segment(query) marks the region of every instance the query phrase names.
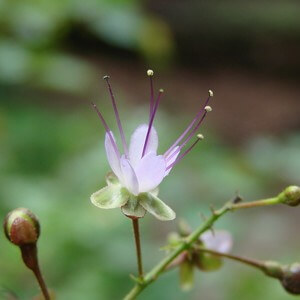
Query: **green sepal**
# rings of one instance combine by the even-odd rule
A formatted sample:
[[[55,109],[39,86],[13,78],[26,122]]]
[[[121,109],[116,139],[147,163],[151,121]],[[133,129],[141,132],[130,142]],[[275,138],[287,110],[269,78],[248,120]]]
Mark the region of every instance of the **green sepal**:
[[[115,185],[119,184],[119,180],[116,175],[112,172],[108,172],[110,173],[107,173],[106,177],[106,181],[107,185]]]
[[[138,200],[141,205],[150,213],[156,217],[158,219],[162,221],[167,221],[175,219],[176,215],[174,211],[161,200],[153,194],[151,193],[142,193],[138,195]]]
[[[179,268],[180,282],[180,286],[183,291],[188,291],[192,289],[194,284],[194,266],[192,262],[187,259],[185,261],[181,263]]]
[[[121,208],[123,213],[128,217],[139,218],[143,218],[146,212],[146,210],[140,204],[137,197],[131,194],[129,194],[129,199],[127,203]]]
[[[127,203],[129,199],[129,194],[127,190],[125,188],[118,184],[111,184],[107,186],[92,194],[90,198],[92,203],[99,208],[108,209],[121,207]]]
[[[223,260],[219,257],[215,255],[208,253],[201,252],[195,257],[195,261],[198,268],[203,271],[215,271],[221,268],[223,264]]]

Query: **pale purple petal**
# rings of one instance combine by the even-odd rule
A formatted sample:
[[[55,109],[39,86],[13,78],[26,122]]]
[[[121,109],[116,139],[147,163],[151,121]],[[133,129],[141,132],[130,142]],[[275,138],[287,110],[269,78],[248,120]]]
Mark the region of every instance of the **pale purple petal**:
[[[220,252],[224,253],[228,253],[231,250],[233,242],[232,237],[230,233],[224,230],[218,230],[213,233],[212,231],[208,231],[201,235],[200,239],[204,244],[206,248]]]
[[[115,175],[121,180],[122,174],[120,166],[120,160],[114,148],[111,140],[108,133],[106,133],[105,138],[105,146],[107,158],[110,166]],[[115,139],[114,136],[112,132],[110,132],[112,137],[115,143]]]
[[[151,191],[156,188],[160,184],[164,177],[165,173],[166,165],[165,158],[161,155],[157,156],[154,152],[150,152],[143,157],[138,163],[135,169],[135,172],[138,180],[139,186],[139,193]]]
[[[123,154],[120,160],[120,165],[122,173],[122,179],[119,180],[123,183],[123,184],[129,191],[130,192],[135,195],[138,195],[139,191],[139,186],[138,182],[137,177],[134,170],[131,165],[128,159],[127,160]]]
[[[138,126],[136,130],[134,132],[131,137],[129,148],[129,158],[132,166],[135,168],[137,165],[142,156],[143,149],[147,132],[148,130],[148,126],[147,124],[143,124],[139,126]],[[149,137],[146,150],[145,155],[150,152],[152,152],[156,154],[158,146],[158,136],[156,131],[154,127],[152,126]]]
[[[176,146],[166,158],[167,164],[167,166],[171,165],[175,162],[180,152],[181,151],[178,151],[179,146]],[[167,170],[166,169],[165,176],[167,176],[169,174],[173,167],[173,165],[172,167]]]

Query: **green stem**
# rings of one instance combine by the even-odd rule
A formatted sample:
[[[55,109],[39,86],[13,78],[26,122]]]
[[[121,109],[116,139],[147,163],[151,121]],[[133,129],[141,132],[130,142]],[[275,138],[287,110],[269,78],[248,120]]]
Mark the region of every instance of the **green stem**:
[[[241,203],[234,203],[231,201],[225,204],[221,209],[213,211],[212,215],[193,232],[185,238],[185,242],[176,247],[172,252],[154,267],[146,274],[141,282],[137,282],[130,292],[125,296],[124,300],[131,300],[136,299],[139,294],[149,285],[155,281],[165,270],[170,263],[179,255],[183,252],[188,249],[198,240],[200,235],[204,232],[211,228],[216,221],[222,216],[229,211],[245,208],[250,208],[262,206],[273,205],[277,204],[282,202],[281,193],[276,197],[272,198],[264,199],[257,201]]]
[[[240,209],[245,208],[249,208],[265,206],[274,205],[279,203],[279,201],[278,197],[273,197],[275,198],[271,198],[260,200],[249,202],[233,204],[232,206],[232,210]]]
[[[135,299],[141,292],[144,289],[150,284],[158,278],[158,277],[175,258],[181,253],[185,250],[189,248],[198,238],[202,233],[211,228],[215,221],[220,218],[220,217],[231,209],[231,203],[224,205],[221,209],[216,211],[212,214],[210,218],[209,218],[191,234],[186,238],[185,242],[180,245],[158,264],[149,272],[145,275],[144,279],[141,283],[137,283],[134,287],[126,296],[123,300],[130,300]]]
[[[138,272],[140,280],[141,279],[143,278],[143,269],[142,260],[141,247],[140,236],[139,227],[138,218],[133,218],[135,219],[132,219],[133,228],[135,241],[137,258]]]

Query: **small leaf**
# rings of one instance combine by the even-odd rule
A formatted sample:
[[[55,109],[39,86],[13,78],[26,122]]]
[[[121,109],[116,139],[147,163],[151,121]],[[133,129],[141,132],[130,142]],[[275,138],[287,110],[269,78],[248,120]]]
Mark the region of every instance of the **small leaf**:
[[[131,194],[130,193],[130,197],[127,203],[123,206],[122,207],[122,211],[126,216],[131,217],[141,218],[145,216],[146,211],[140,204],[137,197]]]
[[[180,285],[182,290],[184,291],[188,291],[192,289],[194,282],[194,268],[193,263],[186,259],[183,263],[181,263],[179,271],[180,273]]]
[[[129,198],[129,194],[125,188],[124,188],[120,185],[113,185],[111,184],[92,194],[90,199],[93,204],[98,207],[101,208],[105,209],[116,208],[120,207],[126,204]]]
[[[161,200],[157,197],[150,193],[142,193],[138,195],[139,202],[147,211],[153,215],[158,219],[162,221],[166,221],[175,219],[176,215],[174,211]]]

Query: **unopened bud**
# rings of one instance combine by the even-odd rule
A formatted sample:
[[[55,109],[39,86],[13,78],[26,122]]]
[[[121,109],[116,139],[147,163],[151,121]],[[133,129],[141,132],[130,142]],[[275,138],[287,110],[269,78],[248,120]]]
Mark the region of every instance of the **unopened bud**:
[[[39,222],[36,216],[29,210],[25,208],[17,208],[9,213],[6,217],[4,221],[4,228],[5,234],[9,241],[18,246],[22,246],[36,243],[38,239],[40,233],[40,229]]]
[[[195,255],[194,260],[196,264],[197,267],[201,270],[206,272],[215,271],[221,268],[223,264],[223,263],[222,259],[218,256],[208,253],[201,252],[197,254],[199,255]]]
[[[300,293],[300,263],[295,263],[288,266],[286,266],[283,274],[283,278],[281,280],[282,285],[286,291],[292,294],[299,295]]]
[[[279,196],[282,200],[281,199],[282,203],[283,203],[290,206],[296,206],[300,204],[300,187],[296,186],[290,186],[286,188]]]
[[[180,219],[178,223],[178,230],[179,234],[181,237],[185,237],[189,235],[192,231],[190,226],[189,225],[185,220],[181,219]]]

